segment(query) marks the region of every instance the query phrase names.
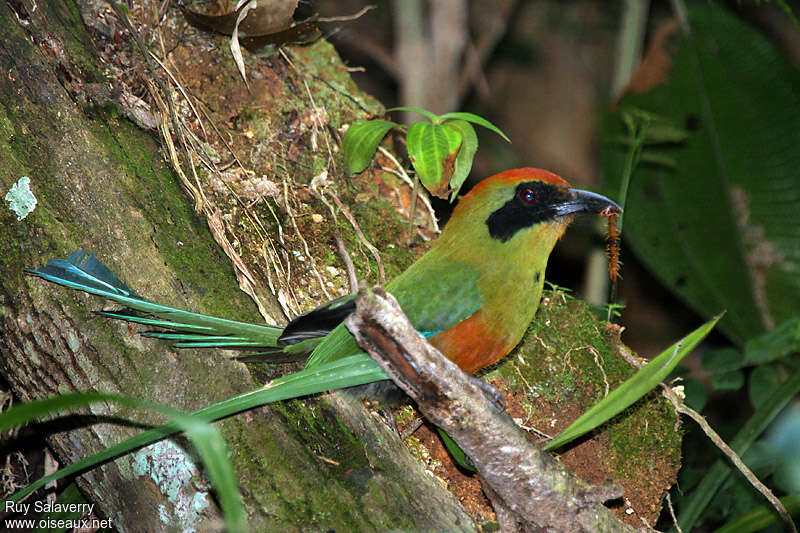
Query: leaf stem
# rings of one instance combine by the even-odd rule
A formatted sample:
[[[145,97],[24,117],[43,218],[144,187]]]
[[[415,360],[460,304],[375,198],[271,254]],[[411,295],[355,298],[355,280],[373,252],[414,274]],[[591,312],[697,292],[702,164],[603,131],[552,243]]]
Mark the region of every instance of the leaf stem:
[[[414,220],[415,215],[417,198],[419,193],[419,187],[420,183],[418,175],[415,172],[414,179],[414,185],[412,189],[411,202],[409,209],[409,222],[408,229],[407,244],[410,244],[413,238]]]

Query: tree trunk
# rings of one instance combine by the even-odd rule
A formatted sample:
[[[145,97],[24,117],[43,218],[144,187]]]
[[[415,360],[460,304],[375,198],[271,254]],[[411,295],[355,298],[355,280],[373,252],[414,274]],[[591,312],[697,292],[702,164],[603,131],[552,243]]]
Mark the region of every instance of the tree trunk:
[[[104,305],[96,298],[64,289],[23,274],[23,270],[84,247],[95,253],[142,295],[171,305],[230,318],[259,321],[259,312],[240,286],[257,299],[264,315],[279,317],[282,303],[269,292],[266,272],[232,267],[227,256],[239,257],[246,241],[230,249],[217,245],[228,234],[214,223],[235,224],[213,200],[210,188],[200,214],[192,210],[173,167],[165,161],[153,136],[119,115],[113,105],[123,101],[119,94],[104,95],[103,86],[119,84],[104,77],[110,67],[100,53],[110,43],[87,31],[78,11],[97,17],[85,22],[93,27],[114,14],[70,2],[38,2],[36,9],[18,0],[0,1],[0,179],[4,192],[22,176],[28,176],[38,204],[23,221],[7,208],[0,211],[0,371],[22,401],[73,391],[106,391],[132,395],[189,411],[263,385],[245,366],[216,351],[175,350],[89,312]],[[220,423],[233,458],[252,531],[416,529],[450,531],[474,528],[458,502],[409,455],[397,436],[344,392],[327,399],[312,398],[248,412]],[[197,472],[183,440],[175,439],[178,448],[150,447],[90,471],[79,478],[79,487],[119,531],[163,531],[172,527],[204,529],[218,525],[218,514],[198,483],[188,480]],[[148,423],[158,421],[113,405],[93,407],[91,425],[41,424],[62,463],[71,463],[137,433],[138,429],[114,423],[113,418],[131,418]],[[312,52],[298,51],[294,62],[297,68],[323,82],[290,87],[320,99],[319,87],[346,73],[332,49],[322,42]],[[260,95],[262,107],[282,106],[269,127],[285,128],[303,112],[302,103],[291,109],[276,96]],[[365,116],[359,94],[326,104],[329,115]],[[176,469],[159,478],[158,453],[180,456]],[[322,67],[302,61],[305,53],[325,56]],[[167,482],[186,478],[177,491],[168,490]],[[359,269],[371,267],[369,257],[356,261]],[[285,68],[274,76],[289,85]],[[339,226],[348,244],[357,239],[343,229]],[[291,140],[278,146],[291,151]],[[392,210],[385,204],[374,209]]]

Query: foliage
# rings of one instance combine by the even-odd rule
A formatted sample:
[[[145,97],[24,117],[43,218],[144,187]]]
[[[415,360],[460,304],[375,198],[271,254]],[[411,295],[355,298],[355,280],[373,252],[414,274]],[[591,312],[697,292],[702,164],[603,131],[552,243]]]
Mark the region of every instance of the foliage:
[[[748,533],[762,531],[778,521],[777,515],[771,506],[760,505],[729,522],[723,527],[717,530],[716,533]],[[781,498],[781,502],[794,517],[800,514],[800,494],[794,494],[786,497]]]
[[[368,355],[361,353],[349,357],[321,364],[281,377],[266,386],[186,415],[160,408],[162,412],[173,417],[172,422],[147,431],[41,479],[14,495],[12,499],[20,499],[48,483],[70,474],[77,473],[142,446],[150,444],[178,431],[187,431],[197,441],[207,429],[208,422],[265,404],[324,391],[386,379],[386,375]],[[166,312],[172,319],[168,322],[126,314],[120,316],[137,323],[154,324],[191,332],[159,337],[183,341],[188,337],[194,338],[198,328],[207,330],[211,325],[240,328],[255,327],[244,323],[233,322],[170,308],[143,299],[93,256],[81,251],[70,256],[68,260],[52,260],[44,267],[32,273],[59,284],[104,297],[157,317]],[[549,445],[547,449],[554,449],[591,430],[613,417],[652,390],[705,336],[717,321],[716,317],[664,352],[586,413]],[[52,412],[71,408],[98,401],[112,401],[135,407],[150,405],[129,398],[95,393],[84,395],[66,395],[21,405],[0,415],[0,430],[12,428]],[[215,441],[203,440],[195,444],[204,454],[213,480],[223,479],[222,474],[213,475],[215,463],[226,463],[224,446]],[[234,485],[227,482],[227,487],[234,492],[219,495],[222,501],[240,501]],[[463,465],[467,462],[454,443],[447,445]],[[119,314],[104,312],[106,316]]]
[[[412,111],[427,117],[429,121],[416,121],[407,128],[406,143],[410,160],[421,182],[433,195],[454,201],[461,186],[469,175],[478,145],[477,136],[472,124],[477,124],[493,131],[510,142],[508,138],[495,126],[485,119],[472,113],[454,112],[438,116],[423,109],[408,107],[397,107],[388,111]],[[403,128],[399,123],[383,120],[365,120],[355,122],[349,127],[343,139],[342,149],[347,170],[350,174],[362,172],[372,160],[381,141],[392,128]]]
[[[800,254],[800,225],[786,223],[796,217],[795,207],[800,199],[800,178],[795,169],[800,153],[796,127],[800,120],[800,75],[765,37],[722,8],[699,6],[691,11],[692,38],[683,40],[673,59],[668,81],[645,94],[627,96],[605,125],[602,157],[605,176],[612,189],[617,187],[629,154],[627,143],[634,141],[626,114],[638,114],[639,128],[651,133],[657,116],[660,123],[673,125],[674,133],[644,144],[641,161],[632,177],[626,204],[626,242],[654,274],[702,315],[708,317],[727,310],[719,327],[738,345],[796,314],[800,293]]]
[[[172,421],[144,432],[82,460],[67,466],[38,480],[13,495],[10,499],[18,501],[47,484],[70,475],[85,471],[140,447],[151,444],[180,431],[193,431],[197,424],[211,422],[256,407],[290,398],[387,379],[386,375],[368,355],[362,353],[318,366],[312,370],[305,370],[284,376],[265,386],[211,405],[187,415],[171,410],[129,398],[103,393],[68,394],[18,405],[0,415],[0,431],[18,427],[51,412],[59,412],[98,401],[112,401],[122,404],[149,408],[173,416]],[[221,460],[218,456],[215,461]]]
[[[601,157],[609,185],[627,193],[625,241],[650,271],[705,318],[726,310],[719,326],[733,344],[706,352],[702,362],[713,391],[729,393],[745,389],[754,412],[743,428],[722,428],[724,433],[736,433],[730,445],[762,478],[771,476],[771,486],[791,495],[798,490],[779,475],[788,463],[776,453],[763,453],[769,439],[758,439],[800,390],[799,368],[800,334],[800,278],[795,274],[800,267],[800,227],[794,221],[800,193],[796,162],[800,154],[796,125],[800,119],[800,75],[765,37],[726,10],[712,5],[693,5],[689,13],[690,35],[682,37],[665,82],[643,94],[628,95],[606,119]],[[764,501],[741,476],[732,476],[726,461],[718,460],[710,470],[690,462],[701,454],[691,434],[686,445],[694,450],[680,477],[682,496],[677,498],[678,522],[684,531],[693,529],[702,518],[722,520]],[[686,379],[687,402],[701,409],[705,403],[705,388],[696,380]]]

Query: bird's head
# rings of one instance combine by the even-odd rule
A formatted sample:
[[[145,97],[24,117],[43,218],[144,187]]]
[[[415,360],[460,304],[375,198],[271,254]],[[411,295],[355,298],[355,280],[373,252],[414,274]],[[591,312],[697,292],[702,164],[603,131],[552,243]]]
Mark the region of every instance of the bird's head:
[[[481,181],[460,201],[440,238],[445,243],[457,244],[454,240],[469,239],[478,239],[471,242],[484,242],[491,248],[498,249],[524,247],[534,247],[546,257],[573,218],[579,213],[618,213],[622,210],[615,202],[601,195],[587,191],[573,188],[562,178],[546,170],[531,168],[521,168],[500,173]]]

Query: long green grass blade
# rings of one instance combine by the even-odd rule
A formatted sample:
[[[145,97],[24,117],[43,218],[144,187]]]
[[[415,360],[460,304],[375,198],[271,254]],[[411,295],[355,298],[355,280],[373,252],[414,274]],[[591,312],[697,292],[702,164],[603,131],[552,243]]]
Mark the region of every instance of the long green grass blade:
[[[178,421],[191,440],[202,461],[206,471],[216,491],[225,522],[227,531],[232,532],[244,532],[248,531],[245,513],[237,479],[228,455],[227,445],[219,429],[215,426],[203,421],[184,415]]]
[[[721,317],[720,315],[704,324],[676,343],[671,346],[644,366],[635,374],[582,415],[552,441],[543,448],[547,450],[553,450],[596,428],[610,419],[641,398],[666,378],[679,362],[694,349],[697,345],[711,330]]]
[[[234,532],[246,532],[245,515],[238,487],[228,455],[225,443],[219,430],[201,418],[188,415],[174,409],[136,398],[114,394],[93,392],[91,393],[70,393],[17,405],[0,415],[0,433],[36,420],[69,410],[97,403],[113,403],[133,408],[149,410],[171,417],[173,421],[169,424],[176,431],[185,431],[198,453],[218,493],[227,529]],[[52,480],[66,476],[68,467],[38,481],[12,496],[10,500],[17,501]],[[90,463],[91,467],[110,458],[102,452],[92,457],[101,459]]]
[[[460,446],[441,428],[437,426],[437,430],[445,446],[453,459],[464,469],[471,472],[477,472],[476,469]]]
[[[772,506],[763,505],[752,509],[747,513],[736,518],[715,531],[715,533],[749,533],[761,531],[772,525],[781,521],[780,517]],[[793,494],[779,499],[789,514],[794,517],[800,515],[800,494]]]
[[[186,415],[200,422],[209,422],[269,403],[336,389],[389,379],[374,360],[362,353],[323,364],[311,370],[305,370],[282,377],[263,387],[220,402]],[[18,501],[46,484],[73,474],[77,474],[136,449],[153,443],[168,436],[183,430],[177,419],[168,423],[143,432],[103,451],[61,469],[40,479],[11,496],[11,500]],[[19,426],[52,412],[57,412],[87,404],[84,399],[79,400],[74,394],[19,405],[0,415],[0,432]],[[110,401],[116,396],[100,393],[88,393],[96,401]]]
[[[800,373],[795,373],[777,389],[757,408],[755,412],[730,443],[731,449],[740,456],[746,452],[754,441],[767,427],[791,400],[800,394]],[[732,469],[725,460],[720,459],[715,462],[697,487],[686,499],[687,503],[680,512],[678,518],[678,524],[683,531],[691,531],[703,512],[726,480]],[[670,531],[678,531],[675,527]]]

